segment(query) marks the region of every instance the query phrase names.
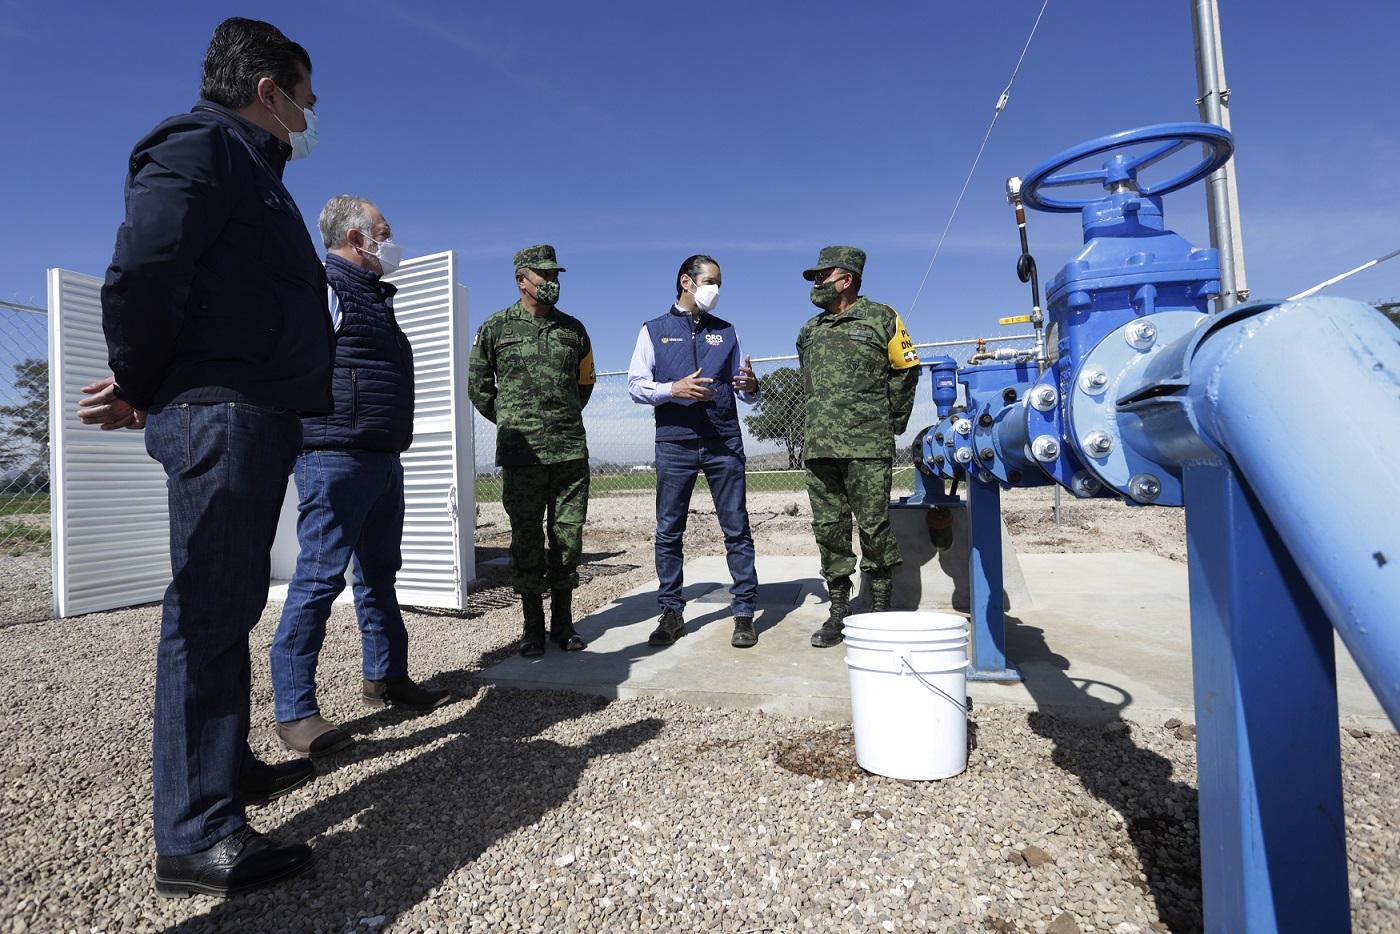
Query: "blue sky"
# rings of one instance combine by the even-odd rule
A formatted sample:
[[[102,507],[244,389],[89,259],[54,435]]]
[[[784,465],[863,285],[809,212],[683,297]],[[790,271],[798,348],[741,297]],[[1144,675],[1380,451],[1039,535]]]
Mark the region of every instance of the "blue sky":
[[[917,341],[997,333],[996,317],[1025,311],[1027,290],[1014,276],[1015,227],[1002,195],[1004,180],[1085,139],[1146,124],[1197,119],[1189,2],[1052,0],[949,238],[914,311],[910,302],[1041,0],[898,2],[528,3],[37,3],[0,0],[0,52],[8,75],[3,183],[12,218],[0,257],[0,296],[44,304],[44,269],[59,266],[101,275],[120,219],[125,156],[146,129],[196,100],[201,58],[214,24],[228,14],[268,19],[309,49],[323,140],[312,158],[288,166],[287,183],[311,223],[327,197],[346,190],[377,201],[410,255],[457,249],[476,321],[513,300],[510,253],[529,243],[552,241],[567,267],[560,306],[585,320],[602,369],[624,368],[639,323],[668,307],[678,262],[690,252],[712,252],[724,266],[721,314],[733,320],[753,354],[789,353],[799,324],[813,312],[800,273],[825,243],[854,243],[869,250],[865,294],[899,308]],[[1257,297],[1287,295],[1399,245],[1394,37],[1400,34],[1400,4],[1378,1],[1329,4],[1289,0],[1221,0],[1250,285]],[[1080,231],[1073,215],[1032,214],[1030,234],[1045,280],[1076,250]],[[1202,186],[1167,198],[1168,224],[1199,244],[1207,242]],[[1352,279],[1334,291],[1369,301],[1400,296],[1400,260]]]

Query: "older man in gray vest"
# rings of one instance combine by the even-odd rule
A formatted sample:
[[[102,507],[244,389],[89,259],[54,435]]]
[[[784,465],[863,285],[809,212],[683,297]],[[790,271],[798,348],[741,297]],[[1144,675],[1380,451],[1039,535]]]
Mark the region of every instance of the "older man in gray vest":
[[[303,447],[293,472],[299,499],[299,558],[270,656],[278,736],[288,749],[314,758],[348,747],[353,737],[321,716],[315,689],[316,667],[333,601],[344,590],[347,565],[353,560],[355,568],[354,602],[361,635],[364,703],[380,708],[392,704],[425,711],[448,701],[449,691],[421,689],[408,675],[408,636],[395,592],[405,511],[403,472],[400,455],[412,442],[414,398],[412,347],[395,320],[392,302],[396,287],[381,278],[397,269],[402,254],[383,215],[370,201],[350,194],[328,200],[318,222],[327,252],[328,300],[336,344],[332,384],[334,407],[330,415],[303,419]]]

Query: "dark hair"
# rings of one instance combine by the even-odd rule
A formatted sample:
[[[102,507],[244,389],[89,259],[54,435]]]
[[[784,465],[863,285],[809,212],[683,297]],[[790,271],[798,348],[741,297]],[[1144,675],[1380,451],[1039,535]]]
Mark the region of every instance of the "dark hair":
[[[694,282],[701,273],[704,265],[709,264],[719,267],[719,263],[710,256],[703,254],[697,254],[684,259],[678,271],[676,281],[676,298],[680,297],[683,291],[681,284],[682,277],[689,276]]]
[[[288,96],[302,79],[302,68],[308,76],[311,71],[311,59],[302,46],[290,40],[274,26],[262,21],[234,17],[225,20],[216,27],[204,59],[200,94],[203,98],[233,110],[241,109],[255,99],[257,82],[264,77],[271,77]]]

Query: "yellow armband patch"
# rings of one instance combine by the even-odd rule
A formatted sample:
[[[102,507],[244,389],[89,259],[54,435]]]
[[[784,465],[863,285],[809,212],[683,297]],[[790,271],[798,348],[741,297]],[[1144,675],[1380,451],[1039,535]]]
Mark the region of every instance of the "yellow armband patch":
[[[596,369],[594,363],[591,347],[581,361],[580,365],[578,381],[579,385],[594,385],[596,382]]]
[[[899,316],[896,313],[895,324],[895,332],[887,346],[888,358],[892,368],[898,370],[906,369],[918,365],[920,361],[912,339]]]

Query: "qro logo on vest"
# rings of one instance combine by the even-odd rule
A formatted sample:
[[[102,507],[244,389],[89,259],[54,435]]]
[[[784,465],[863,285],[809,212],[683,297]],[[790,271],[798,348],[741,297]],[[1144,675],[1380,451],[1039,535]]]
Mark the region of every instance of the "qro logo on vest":
[[[723,342],[723,334],[717,333],[705,334],[706,343],[712,346],[720,346]]]

